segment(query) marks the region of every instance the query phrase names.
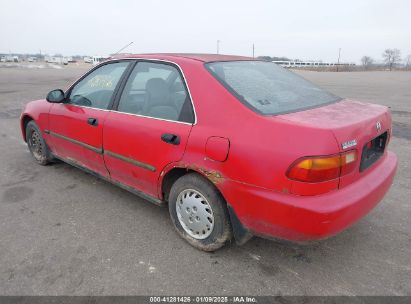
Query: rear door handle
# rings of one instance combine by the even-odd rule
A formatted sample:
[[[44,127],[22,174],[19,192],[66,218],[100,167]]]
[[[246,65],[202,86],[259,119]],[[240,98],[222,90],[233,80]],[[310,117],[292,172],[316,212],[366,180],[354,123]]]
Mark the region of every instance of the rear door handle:
[[[93,126],[97,126],[98,124],[98,120],[95,118],[88,118],[87,121],[87,123]]]
[[[180,137],[178,135],[166,133],[161,135],[161,140],[167,143],[169,143],[175,145],[179,145],[180,143]]]

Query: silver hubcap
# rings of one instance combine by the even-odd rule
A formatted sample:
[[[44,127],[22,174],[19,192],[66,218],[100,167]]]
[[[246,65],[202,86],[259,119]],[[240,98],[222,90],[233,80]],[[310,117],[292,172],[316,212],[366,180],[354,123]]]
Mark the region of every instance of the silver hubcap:
[[[42,151],[43,149],[39,133],[37,131],[33,130],[29,139],[29,144],[32,152],[35,158],[39,160],[42,156]]]
[[[176,212],[180,223],[184,230],[192,237],[196,239],[205,239],[212,233],[214,225],[214,216],[210,205],[205,197],[198,191],[192,189],[188,189],[183,191],[178,195],[176,207]]]

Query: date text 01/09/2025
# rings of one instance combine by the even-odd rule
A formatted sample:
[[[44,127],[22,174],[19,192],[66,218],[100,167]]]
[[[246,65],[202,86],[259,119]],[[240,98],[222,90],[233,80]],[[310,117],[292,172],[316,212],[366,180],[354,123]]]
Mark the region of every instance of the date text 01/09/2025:
[[[157,297],[150,297],[149,302],[152,303],[257,303],[257,299],[255,297],[245,296],[229,296],[231,297],[223,296],[159,296]]]

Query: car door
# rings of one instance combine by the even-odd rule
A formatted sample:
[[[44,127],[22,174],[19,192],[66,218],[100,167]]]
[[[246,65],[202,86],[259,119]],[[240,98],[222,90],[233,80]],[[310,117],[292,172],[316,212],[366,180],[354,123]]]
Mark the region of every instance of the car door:
[[[102,144],[102,132],[105,120],[108,114],[108,110],[114,96],[115,91],[130,61],[120,61],[118,62],[110,62],[96,68],[82,78],[69,89],[66,94],[66,102],[59,104],[53,104],[49,114],[49,144],[53,152],[58,156],[73,163],[89,169],[103,176],[108,177],[108,173],[104,164]]]
[[[113,180],[134,188],[154,197],[158,197],[157,184],[160,173],[167,164],[180,160],[183,156],[185,148],[195,117],[190,96],[181,72],[178,67],[170,63],[150,61],[139,61],[132,71],[116,103],[115,107],[106,118],[103,136],[105,163]]]

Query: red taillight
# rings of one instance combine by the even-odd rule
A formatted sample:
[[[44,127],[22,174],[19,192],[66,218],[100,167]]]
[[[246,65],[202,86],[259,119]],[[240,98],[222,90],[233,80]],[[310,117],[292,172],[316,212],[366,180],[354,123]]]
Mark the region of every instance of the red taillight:
[[[339,154],[327,156],[323,156],[305,157],[294,162],[289,169],[287,173],[288,178],[298,181],[316,183],[336,179],[343,175],[350,173],[355,167],[357,159],[357,154],[356,149]]]

